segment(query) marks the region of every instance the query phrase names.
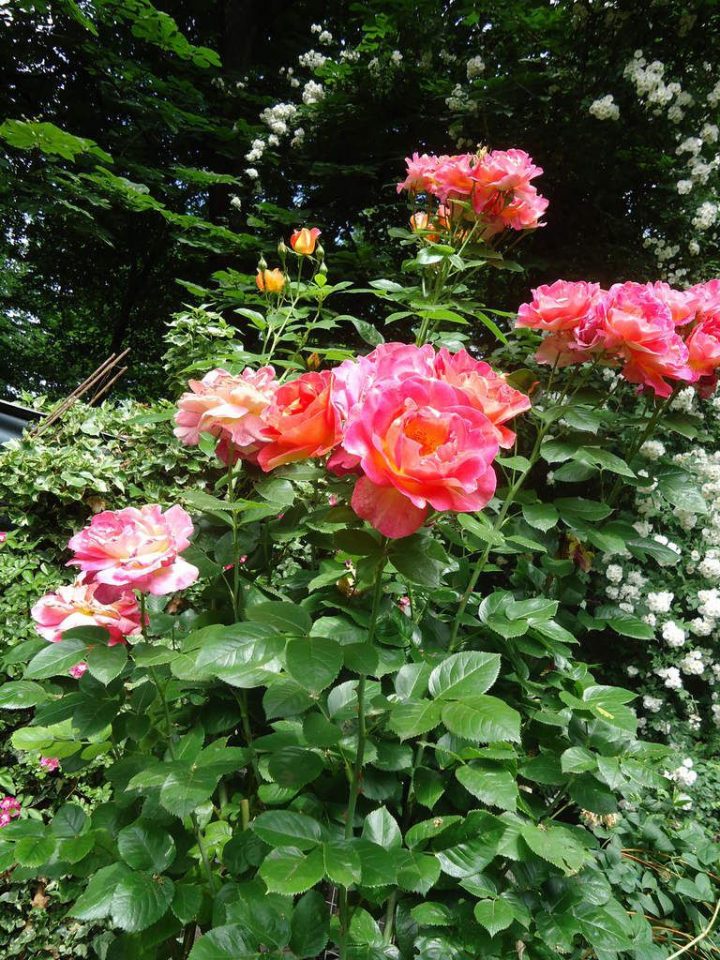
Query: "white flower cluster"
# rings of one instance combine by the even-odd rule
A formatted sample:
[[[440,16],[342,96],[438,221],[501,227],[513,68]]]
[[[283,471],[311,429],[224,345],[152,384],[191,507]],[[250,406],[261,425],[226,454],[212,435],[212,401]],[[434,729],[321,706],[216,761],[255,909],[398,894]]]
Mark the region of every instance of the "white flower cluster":
[[[666,449],[662,442],[655,440],[647,440],[641,445],[639,453],[646,458],[654,461],[665,455]]]
[[[455,85],[450,96],[446,98],[446,104],[451,111],[458,113],[478,114],[480,107],[479,103],[470,98],[468,90],[465,89],[461,83]]]
[[[309,80],[305,85],[303,89],[302,96],[303,103],[307,106],[313,105],[318,103],[325,97],[325,91],[322,84],[313,80]]]
[[[481,56],[474,56],[466,63],[466,73],[468,81],[471,81],[481,75],[485,69],[485,64]]]
[[[619,119],[620,113],[618,105],[614,102],[614,98],[612,94],[608,94],[596,100],[589,106],[589,113],[597,119],[602,120],[610,120],[614,121]]]
[[[690,787],[694,785],[698,777],[697,771],[694,770],[694,764],[692,758],[685,758],[678,767],[671,771],[666,771],[664,775],[666,778],[679,784],[684,787]]]
[[[315,70],[321,68],[327,62],[328,57],[323,54],[311,49],[298,57],[298,62],[300,66],[306,69]]]

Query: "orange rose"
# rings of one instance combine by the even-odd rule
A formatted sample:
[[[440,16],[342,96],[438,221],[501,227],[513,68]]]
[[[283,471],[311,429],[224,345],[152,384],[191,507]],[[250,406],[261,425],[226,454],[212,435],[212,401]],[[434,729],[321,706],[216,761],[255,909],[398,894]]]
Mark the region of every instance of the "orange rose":
[[[265,415],[268,442],[263,446],[258,455],[258,463],[266,473],[280,465],[326,454],[340,441],[341,434],[338,414],[330,402],[331,375],[328,370],[321,373],[309,372],[277,389],[272,403]]]
[[[300,255],[311,255],[315,250],[318,238],[321,232],[317,227],[311,228],[302,228],[293,232],[290,239],[290,243],[293,250]]]
[[[264,269],[258,271],[256,277],[256,285],[260,291],[270,293],[279,293],[283,290],[285,283],[285,277],[283,273],[278,267],[272,270]]]

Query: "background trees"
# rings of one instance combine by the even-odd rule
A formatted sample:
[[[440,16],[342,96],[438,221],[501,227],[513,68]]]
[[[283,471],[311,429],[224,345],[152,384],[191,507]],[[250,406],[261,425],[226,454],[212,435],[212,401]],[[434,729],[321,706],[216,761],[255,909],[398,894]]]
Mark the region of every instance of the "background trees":
[[[133,365],[120,390],[139,396],[158,394],[163,386],[158,365],[163,324],[214,272],[228,267],[252,273],[260,242],[275,241],[294,222],[317,222],[344,275],[364,279],[386,272],[380,240],[406,217],[393,185],[401,174],[403,157],[413,150],[451,151],[484,143],[499,147],[522,146],[545,170],[540,189],[551,201],[546,227],[525,244],[522,273],[493,272],[479,294],[491,306],[513,309],[534,283],[589,275],[603,282],[668,275],[677,282],[711,274],[715,263],[716,111],[712,42],[717,13],[707,0],[681,5],[652,2],[639,17],[636,4],[620,0],[608,4],[419,0],[289,4],[228,0],[205,3],[96,0],[93,4],[29,1],[5,7],[0,74],[5,122],[0,127],[2,243],[0,338],[4,358],[0,389],[65,393],[113,348],[133,346]]]

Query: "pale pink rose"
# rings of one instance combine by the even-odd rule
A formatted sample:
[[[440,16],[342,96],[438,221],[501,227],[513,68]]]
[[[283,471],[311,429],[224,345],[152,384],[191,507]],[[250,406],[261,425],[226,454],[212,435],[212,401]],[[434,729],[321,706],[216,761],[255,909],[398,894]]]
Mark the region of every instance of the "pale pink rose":
[[[673,288],[665,282],[657,281],[651,284],[647,284],[648,289],[669,308],[675,326],[683,325],[693,320],[700,306],[700,299],[693,289],[679,290]]]
[[[70,676],[74,678],[79,680],[84,675],[88,668],[87,663],[83,662],[79,662],[79,663],[70,668],[68,672]]]
[[[50,642],[60,642],[64,632],[77,627],[92,626],[102,627],[109,632],[108,646],[123,643],[126,637],[139,634],[141,630],[140,610],[136,598],[130,589],[111,586],[96,582],[87,583],[82,576],[74,584],[61,586],[43,597],[32,607],[31,615],[35,622],[38,633]]]
[[[58,759],[53,757],[41,757],[40,762],[40,766],[49,772],[54,772],[58,770],[60,765]]]
[[[697,305],[698,320],[702,320],[712,316],[720,315],[720,279],[714,279],[690,287],[685,293],[694,298]]]
[[[698,377],[688,366],[689,351],[682,339],[676,332],[670,307],[646,285],[629,282],[612,286],[602,306],[602,325],[605,338],[605,349],[624,361],[623,375],[629,382],[650,388],[660,397],[669,397],[673,389],[666,379],[692,381]]]
[[[189,546],[193,528],[191,518],[182,507],[176,505],[163,512],[161,505],[145,505],[139,509],[128,507],[118,511],[105,511],[94,516],[89,525],[69,540],[69,547],[76,554],[68,565],[76,565],[99,582],[116,586],[126,586],[156,595],[162,595],[186,588],[198,578],[199,570],[178,555]]]
[[[430,507],[443,511],[476,511],[485,506],[494,493],[496,481],[492,463],[498,451],[497,431],[487,417],[469,403],[463,392],[440,381],[413,377],[400,382],[390,382],[369,393],[363,406],[362,416],[354,418],[345,431],[345,449],[359,458],[363,475],[356,484],[352,499],[353,510],[387,537],[397,538],[409,535],[423,523]]]
[[[508,384],[504,376],[497,373],[487,362],[476,360],[464,349],[453,355],[444,347],[439,352],[435,360],[436,375],[442,380],[463,391],[471,404],[485,414],[495,428],[499,445],[504,448],[512,447],[516,435],[503,424],[530,408],[531,404],[529,397]]]
[[[262,415],[271,402],[277,389],[274,369],[268,366],[255,370],[247,368],[238,376],[221,369],[213,369],[200,381],[190,380],[190,390],[180,398],[175,416],[175,435],[186,445],[197,445],[201,433],[208,433],[220,439],[218,455],[227,462],[229,444],[233,445],[235,458],[252,459],[264,441],[266,425]]]
[[[558,280],[549,285],[543,285],[531,291],[533,296],[532,302],[520,305],[515,326],[550,332],[574,330],[589,318],[601,294],[601,289],[598,283],[588,283],[583,281],[573,282]]]
[[[437,168],[440,158],[424,154],[420,155],[416,152],[410,157],[406,158],[407,175],[405,180],[397,185],[398,193],[406,190],[412,193],[431,192],[434,188],[434,173]]]
[[[476,182],[483,187],[490,187],[505,192],[526,189],[530,181],[543,174],[543,169],[535,165],[528,153],[519,149],[511,149],[506,151],[500,150],[493,150],[481,156],[475,171]]]

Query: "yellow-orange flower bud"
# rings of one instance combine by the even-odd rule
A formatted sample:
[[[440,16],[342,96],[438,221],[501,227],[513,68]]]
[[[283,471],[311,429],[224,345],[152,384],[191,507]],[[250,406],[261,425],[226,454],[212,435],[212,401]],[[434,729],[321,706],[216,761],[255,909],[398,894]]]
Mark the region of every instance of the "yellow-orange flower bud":
[[[283,290],[285,283],[285,277],[283,273],[278,267],[272,270],[265,269],[263,270],[258,270],[256,277],[256,285],[260,291],[268,293],[279,293]]]
[[[291,247],[297,254],[304,255],[311,255],[315,250],[318,238],[321,232],[317,227],[305,228],[293,231],[290,240]]]
[[[434,225],[430,221],[428,214],[423,211],[416,211],[410,218],[410,225],[413,232],[424,231],[431,229]],[[437,242],[439,238],[438,234],[432,233],[423,238],[432,242]]]

